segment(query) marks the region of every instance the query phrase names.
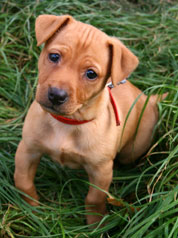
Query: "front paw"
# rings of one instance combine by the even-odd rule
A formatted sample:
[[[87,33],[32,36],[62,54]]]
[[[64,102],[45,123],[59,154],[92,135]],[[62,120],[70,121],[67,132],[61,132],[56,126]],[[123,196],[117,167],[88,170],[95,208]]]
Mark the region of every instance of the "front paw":
[[[39,203],[38,201],[39,199],[37,195],[35,197],[33,197],[33,199],[28,198],[27,196],[24,195],[24,196],[21,197],[25,200],[27,203],[30,204],[31,206],[39,206]],[[34,200],[33,200],[34,199]]]
[[[93,224],[94,227],[95,225],[95,228],[102,219],[103,219],[104,215],[98,214],[96,215],[92,214],[90,215],[86,215],[87,223],[89,225]]]

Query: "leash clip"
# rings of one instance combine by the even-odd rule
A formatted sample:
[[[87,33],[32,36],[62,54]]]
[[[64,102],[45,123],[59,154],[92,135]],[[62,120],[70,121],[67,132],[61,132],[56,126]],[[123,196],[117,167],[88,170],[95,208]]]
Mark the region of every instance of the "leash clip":
[[[114,88],[114,84],[113,86],[112,82],[110,82],[106,85],[111,89]],[[121,81],[116,84],[118,85],[126,83],[127,79],[125,79]]]

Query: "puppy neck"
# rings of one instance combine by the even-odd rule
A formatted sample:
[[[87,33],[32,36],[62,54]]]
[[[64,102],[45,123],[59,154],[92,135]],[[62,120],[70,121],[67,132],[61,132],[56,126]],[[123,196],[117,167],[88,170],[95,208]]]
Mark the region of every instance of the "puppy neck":
[[[83,107],[79,109],[74,113],[73,117],[78,120],[91,120],[96,119],[107,110],[107,107],[109,103],[109,96],[107,87],[105,87],[100,93],[93,98],[86,104],[82,106]]]

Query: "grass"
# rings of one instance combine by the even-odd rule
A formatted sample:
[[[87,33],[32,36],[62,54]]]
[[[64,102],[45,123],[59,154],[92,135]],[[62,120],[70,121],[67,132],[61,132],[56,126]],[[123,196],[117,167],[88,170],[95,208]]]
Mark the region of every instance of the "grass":
[[[0,30],[1,34],[0,49],[0,162],[0,237],[4,238],[35,237],[79,238],[92,237],[97,238],[101,237],[124,238],[178,238],[178,132],[178,59],[177,44],[178,34],[177,30],[178,10],[177,1],[148,0],[143,1],[139,0],[135,3],[116,0],[108,1],[90,0],[53,0],[49,1],[21,0],[0,0]],[[34,29],[35,18],[42,13],[51,14],[71,14],[79,20],[92,24],[109,34],[120,38],[139,58],[140,64],[137,70],[131,75],[130,80],[137,86],[147,93],[159,93],[168,92],[169,94],[165,101],[159,104],[160,118],[152,147],[144,157],[133,167],[118,166],[114,171],[113,182],[110,189],[110,194],[120,202],[122,198],[124,206],[120,207],[108,204],[109,213],[105,218],[107,226],[90,231],[85,223],[83,201],[88,189],[87,177],[84,171],[63,169],[57,164],[51,162],[49,158],[43,157],[37,172],[36,184],[41,200],[41,206],[33,209],[21,199],[20,193],[14,186],[13,178],[14,164],[14,155],[18,144],[21,138],[21,132],[25,115],[33,99],[37,82],[37,61],[40,50],[36,45]]]

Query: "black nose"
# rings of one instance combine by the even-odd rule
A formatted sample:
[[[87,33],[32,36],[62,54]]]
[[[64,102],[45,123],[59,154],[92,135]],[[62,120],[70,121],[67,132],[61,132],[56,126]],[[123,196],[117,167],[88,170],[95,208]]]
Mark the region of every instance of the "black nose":
[[[48,89],[48,98],[54,106],[55,105],[60,105],[67,101],[68,97],[68,95],[66,91],[62,89],[54,88],[56,87],[52,87]]]

